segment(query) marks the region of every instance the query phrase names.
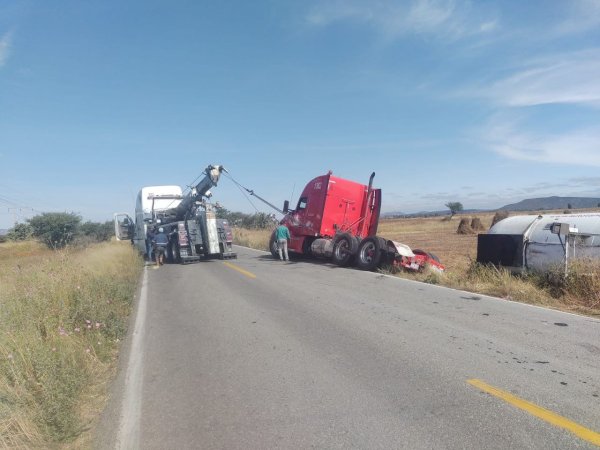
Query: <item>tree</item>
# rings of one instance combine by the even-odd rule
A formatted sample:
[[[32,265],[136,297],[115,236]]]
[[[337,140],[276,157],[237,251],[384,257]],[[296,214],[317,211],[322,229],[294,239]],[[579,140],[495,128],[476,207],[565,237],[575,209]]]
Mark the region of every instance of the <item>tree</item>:
[[[114,233],[114,223],[111,221],[107,221],[103,223],[87,221],[79,227],[79,233],[84,236],[88,238],[91,242],[101,242],[110,240]]]
[[[28,220],[29,224],[32,228],[34,237],[46,244],[49,248],[56,249],[64,247],[74,239],[79,230],[81,218],[77,213],[44,213]]]
[[[453,216],[464,209],[462,203],[458,202],[449,202],[444,205],[450,210],[451,216],[452,217]]]
[[[219,218],[228,220],[232,226],[240,226],[244,228],[261,229],[270,228],[279,221],[274,219],[274,214],[270,214],[262,212],[257,212],[253,214],[249,214],[240,212],[229,211],[224,207],[218,204],[215,204],[215,208],[216,216]]]
[[[572,205],[573,204],[569,203],[568,202],[567,209],[572,209]]]
[[[23,241],[28,239],[32,237],[33,231],[32,227],[28,224],[24,223],[18,223],[8,231],[7,236],[8,239],[14,241]]]

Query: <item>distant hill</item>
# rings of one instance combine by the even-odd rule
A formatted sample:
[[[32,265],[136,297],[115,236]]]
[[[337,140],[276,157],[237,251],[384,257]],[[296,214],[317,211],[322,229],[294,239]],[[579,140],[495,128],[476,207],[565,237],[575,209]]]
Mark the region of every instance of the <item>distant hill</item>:
[[[600,206],[600,198],[578,197],[563,197],[553,196],[550,197],[527,199],[521,201],[517,203],[506,205],[498,209],[513,211],[549,210],[568,209],[569,203],[573,209],[588,208],[594,208]]]
[[[393,212],[386,212],[381,214],[381,218],[408,218],[427,217],[444,216],[448,216],[451,212],[447,209],[443,210],[429,211],[422,211],[413,213]],[[472,214],[491,211],[490,210],[478,209],[466,209],[456,214],[463,215]]]
[[[600,198],[580,197],[563,197],[553,196],[540,198],[526,199],[514,204],[509,204],[496,209],[466,209],[458,213],[464,215],[488,212],[498,210],[521,211],[560,210],[567,210],[569,203],[573,209],[600,208]],[[381,214],[381,218],[406,218],[423,217],[442,216],[449,215],[449,209],[444,210],[430,211],[422,211],[414,213],[405,213],[398,211],[386,212]]]

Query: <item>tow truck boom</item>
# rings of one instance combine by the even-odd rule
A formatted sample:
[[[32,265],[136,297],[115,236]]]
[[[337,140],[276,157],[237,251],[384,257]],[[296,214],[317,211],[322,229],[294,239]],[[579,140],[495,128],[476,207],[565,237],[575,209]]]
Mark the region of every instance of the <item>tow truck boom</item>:
[[[177,220],[184,220],[193,208],[194,204],[202,199],[202,197],[211,197],[210,188],[216,187],[222,172],[227,172],[223,166],[219,165],[209,165],[204,172],[205,176],[194,186],[188,194],[184,196],[179,204],[173,208],[165,210],[162,214],[164,218],[170,221]]]

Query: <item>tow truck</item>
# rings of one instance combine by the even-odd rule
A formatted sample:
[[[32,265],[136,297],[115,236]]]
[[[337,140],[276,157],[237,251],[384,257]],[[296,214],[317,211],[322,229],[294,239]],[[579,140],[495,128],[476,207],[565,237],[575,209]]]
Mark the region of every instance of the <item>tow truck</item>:
[[[141,188],[137,197],[134,221],[127,213],[118,213],[114,214],[115,234],[118,240],[130,240],[142,253],[146,253],[146,238],[149,227],[157,229],[162,228],[169,237],[167,255],[169,262],[184,263],[211,258],[236,258],[237,254],[232,249],[232,232],[227,220],[217,219],[214,206],[209,200],[212,195],[210,189],[217,186],[221,173],[226,171],[224,167],[219,165],[210,165],[204,170],[202,178],[185,196],[180,186],[149,186]]]

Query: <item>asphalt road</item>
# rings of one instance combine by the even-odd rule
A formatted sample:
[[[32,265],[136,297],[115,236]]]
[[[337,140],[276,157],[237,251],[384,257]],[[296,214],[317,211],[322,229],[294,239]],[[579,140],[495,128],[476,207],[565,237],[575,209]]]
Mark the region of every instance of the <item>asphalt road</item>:
[[[120,374],[100,430],[98,448],[183,449],[355,448],[360,449],[549,449],[598,448],[600,437],[600,321],[588,318],[366,272],[305,261],[279,262],[264,253],[238,247],[239,258],[230,262],[210,261],[185,266],[171,265],[146,270],[130,338],[124,350]]]

